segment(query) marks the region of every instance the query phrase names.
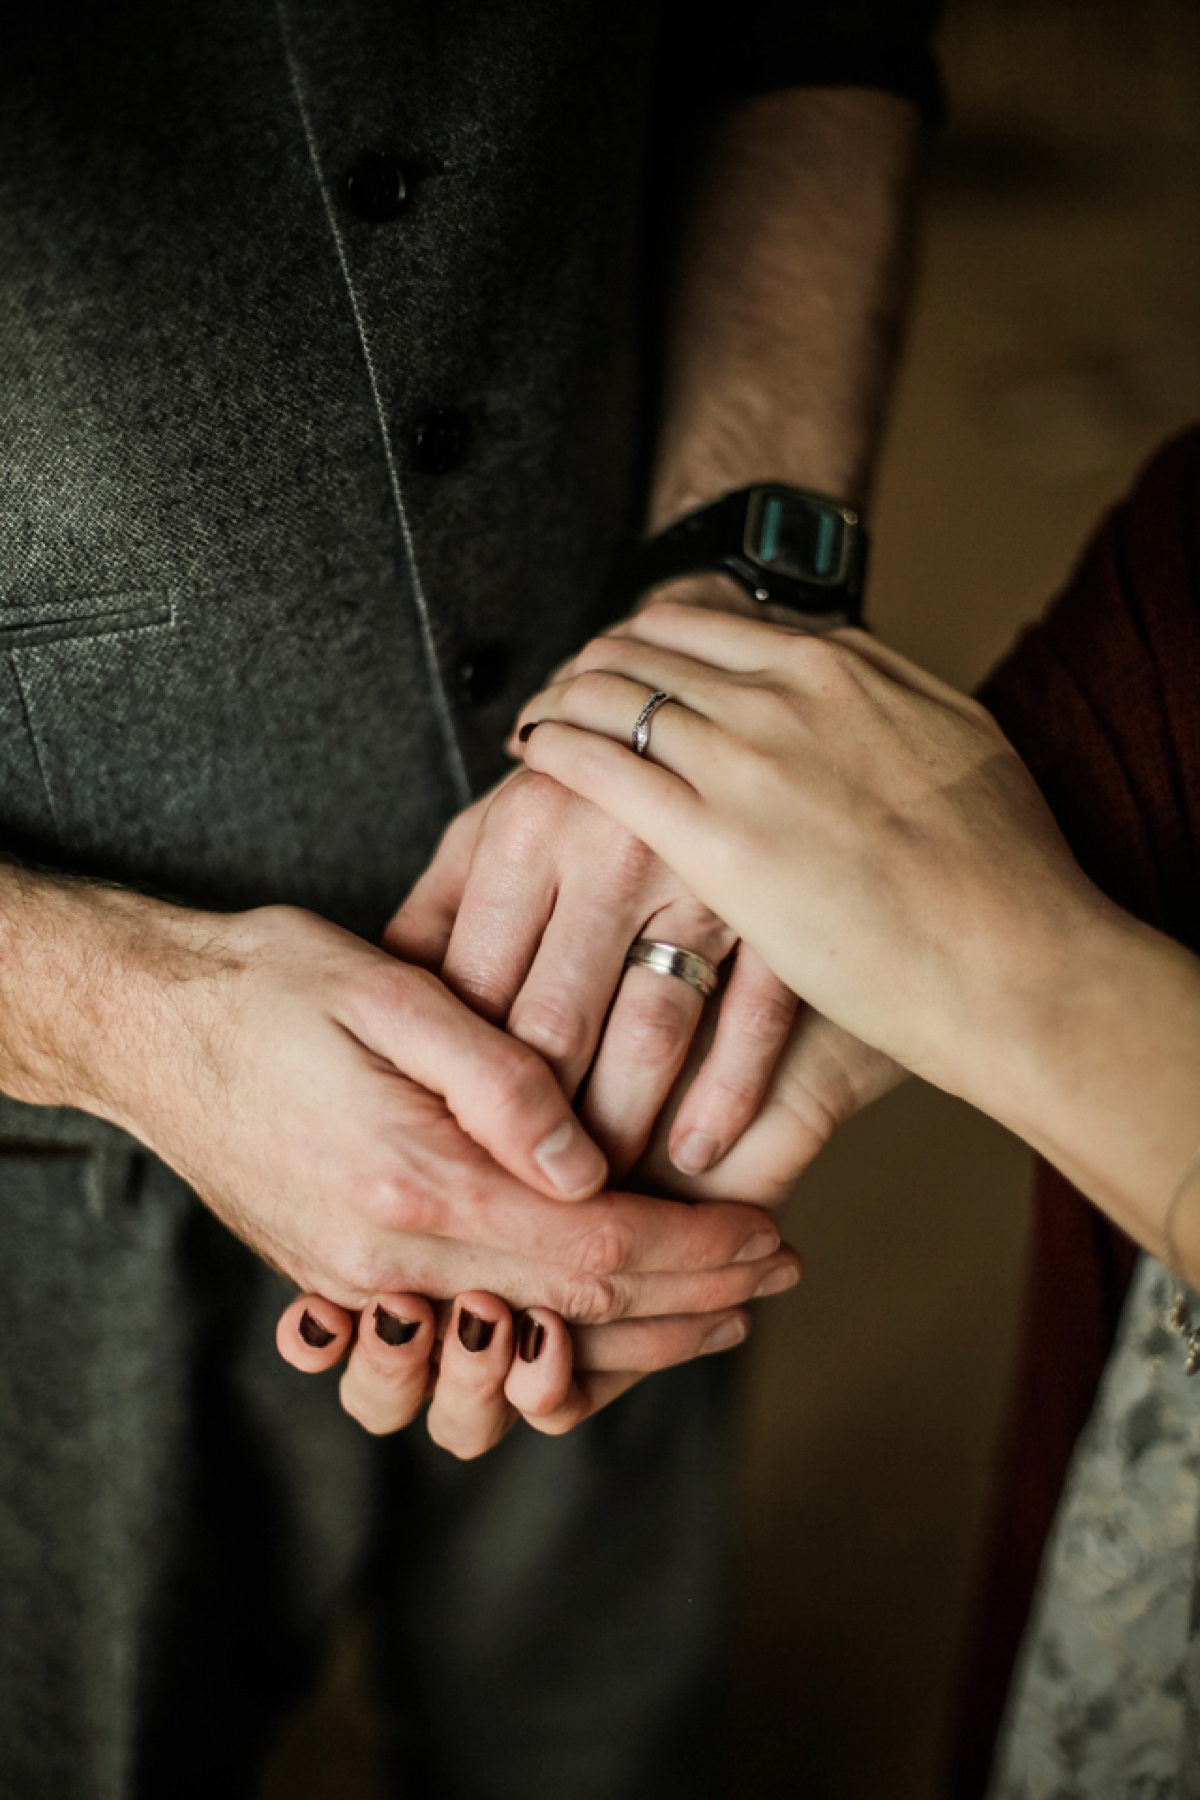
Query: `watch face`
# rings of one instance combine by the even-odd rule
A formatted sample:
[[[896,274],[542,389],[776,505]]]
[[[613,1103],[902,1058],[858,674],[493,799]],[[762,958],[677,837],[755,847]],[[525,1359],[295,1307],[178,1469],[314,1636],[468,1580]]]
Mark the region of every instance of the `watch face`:
[[[748,504],[743,548],[746,556],[764,568],[817,585],[838,586],[845,580],[849,559],[851,529],[857,522],[857,515],[834,504],[790,490],[763,488],[753,493]]]

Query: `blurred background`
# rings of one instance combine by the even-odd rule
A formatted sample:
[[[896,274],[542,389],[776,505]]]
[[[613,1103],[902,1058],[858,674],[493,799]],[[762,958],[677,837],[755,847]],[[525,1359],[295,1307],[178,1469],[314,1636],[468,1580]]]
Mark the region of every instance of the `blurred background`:
[[[930,154],[926,223],[913,322],[874,513],[873,624],[888,641],[960,686],[971,687],[1061,584],[1093,523],[1161,438],[1200,416],[1200,0],[950,0],[940,37],[952,119]],[[912,1082],[855,1122],[821,1158],[795,1199],[788,1232],[806,1256],[806,1281],[794,1295],[763,1308],[737,1376],[742,1390],[732,1462],[736,1624],[730,1692],[729,1800],[932,1800],[945,1754],[954,1669],[966,1617],[1017,1324],[1030,1173],[1028,1152],[993,1125],[940,1094]],[[375,1741],[359,1626],[350,1620],[333,1647],[321,1691],[287,1729],[267,1774],[261,1800],[376,1800]]]

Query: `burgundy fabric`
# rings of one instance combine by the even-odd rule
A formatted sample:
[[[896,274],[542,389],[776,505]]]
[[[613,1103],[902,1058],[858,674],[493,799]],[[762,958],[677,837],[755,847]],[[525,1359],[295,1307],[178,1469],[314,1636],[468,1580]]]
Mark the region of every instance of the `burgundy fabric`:
[[[1105,518],[1064,591],[1041,622],[1027,631],[979,694],[1026,760],[1086,872],[1123,907],[1195,949],[1200,944],[1200,429],[1169,443],[1148,465],[1128,499]],[[993,1531],[972,1629],[950,1786],[951,1800],[978,1800],[983,1795],[1010,1676],[1032,1599],[1041,1557],[1076,1439],[1089,1414],[1136,1257],[1136,1248],[1052,1169],[1042,1166],[1037,1174],[1032,1258],[1017,1379],[999,1467]]]

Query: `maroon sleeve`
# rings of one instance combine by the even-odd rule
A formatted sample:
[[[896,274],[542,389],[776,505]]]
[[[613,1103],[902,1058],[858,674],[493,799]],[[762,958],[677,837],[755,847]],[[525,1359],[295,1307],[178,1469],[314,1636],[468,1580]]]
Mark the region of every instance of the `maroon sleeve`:
[[[1084,869],[1114,901],[1196,950],[1200,943],[1200,430],[1173,441],[1152,460],[1129,497],[1104,520],[1063,593],[987,681],[979,693],[1031,769]],[[1136,1257],[1136,1247],[1053,1170],[1041,1165],[1037,1175],[1032,1253],[1017,1377],[998,1467],[993,1519],[966,1659],[950,1788],[952,1800],[982,1800],[1011,1672],[1035,1588],[1039,1564],[1076,1439],[1088,1417]]]

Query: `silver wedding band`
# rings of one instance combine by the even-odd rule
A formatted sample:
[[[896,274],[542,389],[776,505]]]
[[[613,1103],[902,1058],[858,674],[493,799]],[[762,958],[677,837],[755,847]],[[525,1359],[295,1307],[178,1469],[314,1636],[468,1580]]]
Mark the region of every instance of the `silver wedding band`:
[[[638,716],[633,727],[631,737],[631,747],[635,755],[643,757],[647,754],[650,738],[651,723],[657,710],[671,699],[671,695],[664,691],[656,691],[649,697]]]
[[[644,967],[654,973],[673,977],[684,982],[706,998],[714,992],[718,984],[718,972],[715,966],[698,954],[673,943],[642,938],[632,943],[625,960],[626,966]]]

